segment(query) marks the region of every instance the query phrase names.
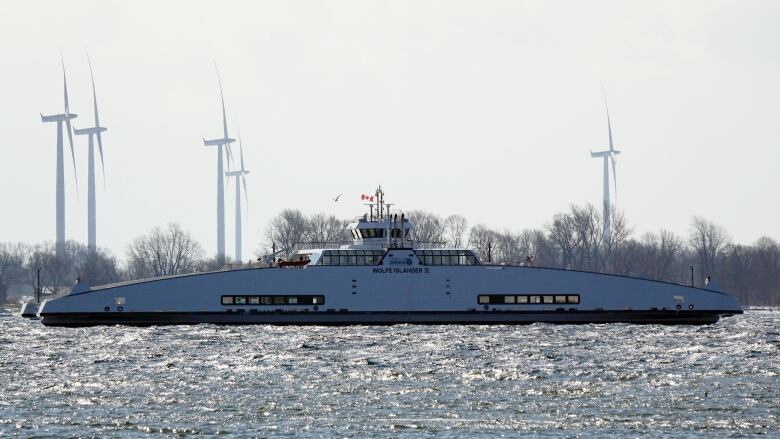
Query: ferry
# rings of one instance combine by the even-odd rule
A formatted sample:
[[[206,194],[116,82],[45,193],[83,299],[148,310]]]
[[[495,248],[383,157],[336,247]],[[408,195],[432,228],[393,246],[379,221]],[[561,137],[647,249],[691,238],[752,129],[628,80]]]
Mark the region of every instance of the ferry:
[[[446,324],[528,324],[537,322],[568,324],[605,323],[660,324],[713,324],[721,318],[743,313],[737,300],[711,282],[703,288],[639,278],[582,271],[519,265],[501,265],[482,262],[470,249],[427,248],[410,240],[412,221],[403,215],[392,214],[380,187],[370,199],[370,211],[349,224],[353,242],[333,248],[307,248],[294,250],[285,260],[275,258],[268,266],[197,273],[96,286],[77,282],[68,295],[42,302],[38,314],[43,324],[52,326],[214,324],[331,325]]]

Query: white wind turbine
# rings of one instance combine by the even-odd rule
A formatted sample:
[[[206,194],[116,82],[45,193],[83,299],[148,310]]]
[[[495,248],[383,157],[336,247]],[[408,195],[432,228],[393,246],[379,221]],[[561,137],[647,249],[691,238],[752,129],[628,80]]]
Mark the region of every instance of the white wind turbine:
[[[227,176],[235,178],[236,196],[235,202],[236,206],[235,217],[235,261],[239,264],[242,260],[242,245],[241,192],[241,185],[243,185],[245,200],[248,208],[248,195],[245,175],[251,172],[245,169],[243,157],[243,151],[240,133],[239,134],[240,158],[240,169],[235,171],[229,171],[224,174]]]
[[[55,244],[56,254],[61,257],[64,256],[65,246],[65,195],[64,172],[63,129],[63,122],[65,123],[69,143],[71,151],[74,168],[74,175],[78,189],[78,183],[75,164],[75,155],[73,145],[71,120],[78,116],[70,112],[65,68],[64,64],[64,60],[61,55],[64,91],[64,113],[45,116],[41,114],[41,121],[45,123],[50,122],[57,122],[57,151],[56,174],[56,239]]]
[[[611,236],[611,215],[609,179],[609,166],[611,162],[614,185],[615,185],[615,197],[617,200],[616,175],[615,171],[616,157],[621,152],[614,149],[609,112],[606,96],[602,87],[602,92],[606,110],[608,126],[609,144],[609,149],[604,151],[596,152],[591,152],[591,158],[603,158],[603,214],[604,220],[603,227],[604,241],[609,244]]]
[[[105,174],[101,133],[106,131],[107,128],[100,126],[94,79],[91,63],[88,53],[87,55],[90,71],[93,95],[94,119],[94,126],[87,128],[74,130],[76,135],[88,135],[88,249],[93,252],[96,251],[96,199],[95,176],[95,166],[94,139],[97,138],[104,183],[105,185]]]
[[[217,146],[218,153],[217,172],[217,260],[219,264],[224,264],[225,260],[225,223],[224,200],[224,177],[223,146],[227,151],[229,161],[231,156],[230,149],[230,144],[236,140],[229,137],[227,125],[224,98],[219,70],[217,68],[217,73],[222,107],[223,125],[223,137],[209,140],[203,139],[204,146]]]

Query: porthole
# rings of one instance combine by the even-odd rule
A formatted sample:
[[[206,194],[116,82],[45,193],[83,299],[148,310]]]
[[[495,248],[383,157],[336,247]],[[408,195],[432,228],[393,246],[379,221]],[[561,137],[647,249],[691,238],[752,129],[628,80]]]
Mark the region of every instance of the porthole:
[[[122,306],[118,306],[117,309],[117,311],[121,311],[119,312],[123,311],[123,307]]]
[[[676,309],[680,310],[682,307],[682,306],[678,304],[677,306],[676,304]]]
[[[694,305],[692,304],[691,304],[687,307],[692,310],[693,308],[694,310]]]
[[[484,305],[483,309],[487,311],[488,309],[489,311],[489,307],[488,305]]]
[[[109,310],[110,312],[110,307],[106,306],[104,309],[104,311],[108,312]]]

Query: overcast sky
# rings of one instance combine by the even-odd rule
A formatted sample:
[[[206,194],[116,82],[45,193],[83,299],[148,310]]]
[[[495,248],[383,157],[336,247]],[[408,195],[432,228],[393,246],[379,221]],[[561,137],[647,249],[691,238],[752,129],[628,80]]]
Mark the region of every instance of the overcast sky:
[[[616,147],[623,151],[617,164],[618,205],[638,234],[665,228],[686,235],[692,215],[702,215],[724,226],[738,243],[751,243],[762,234],[780,239],[780,1],[597,2],[501,1],[406,1],[249,2],[71,1],[64,2],[0,1],[0,100],[2,104],[0,162],[0,241],[52,242],[55,234],[55,125],[41,123],[39,115],[62,112],[60,48],[65,57],[75,127],[91,125],[91,94],[85,46],[92,57],[104,135],[106,186],[98,185],[98,243],[123,258],[128,241],[158,225],[179,221],[212,254],[216,249],[216,149],[204,147],[201,139],[221,135],[221,118],[214,60],[222,72],[231,136],[240,124],[249,176],[249,223],[245,228],[244,252],[257,250],[268,220],[285,207],[352,217],[363,212],[359,196],[383,184],[388,201],[441,214],[461,213],[474,223],[510,230],[540,227],[569,205],[602,202],[602,164],[588,155],[607,146],[606,118],[599,83],[608,95]],[[66,237],[86,242],[87,140],[75,137],[80,194],[78,203],[70,155],[66,154]],[[233,184],[227,190],[227,253],[233,254]],[[330,199],[344,192],[338,204]]]

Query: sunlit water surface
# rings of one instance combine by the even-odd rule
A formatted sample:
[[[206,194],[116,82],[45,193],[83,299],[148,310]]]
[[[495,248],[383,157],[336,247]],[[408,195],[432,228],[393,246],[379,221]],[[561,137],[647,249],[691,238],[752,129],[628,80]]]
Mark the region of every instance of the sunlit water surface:
[[[556,325],[494,326],[284,327],[260,326],[224,327],[210,325],[138,328],[116,326],[78,329],[48,328],[5,311],[0,313],[0,436],[49,437],[82,436],[117,437],[148,434],[171,436],[217,434],[227,437],[266,436],[365,437],[436,436],[440,437],[559,436],[725,436],[780,435],[780,311],[750,311],[709,326]]]

